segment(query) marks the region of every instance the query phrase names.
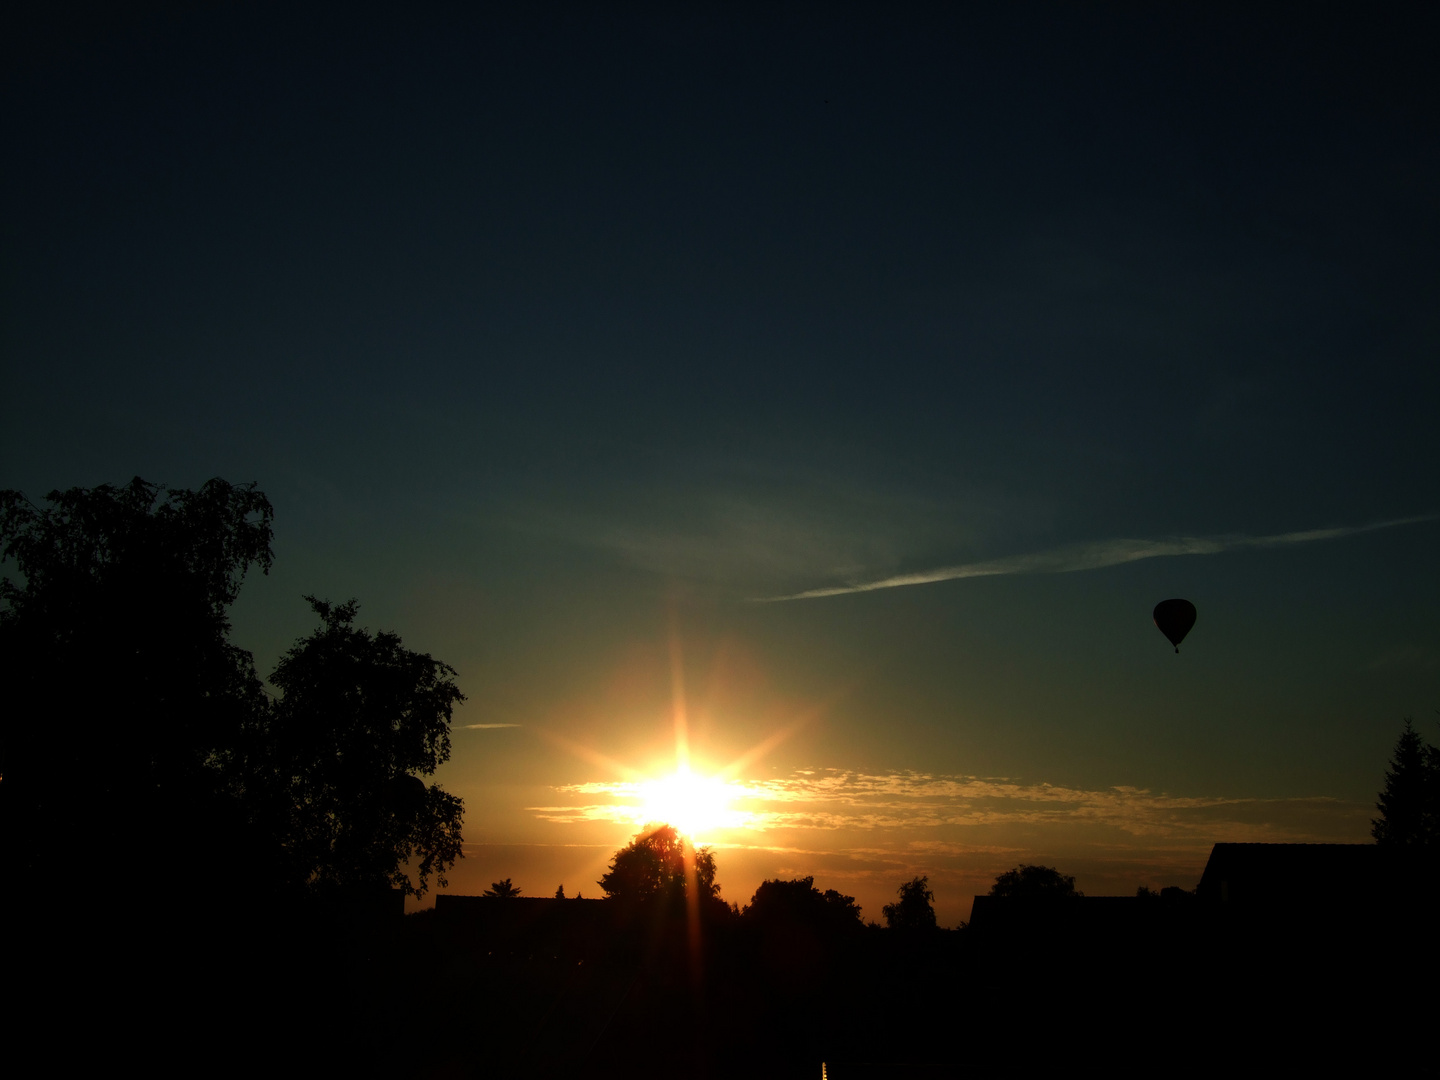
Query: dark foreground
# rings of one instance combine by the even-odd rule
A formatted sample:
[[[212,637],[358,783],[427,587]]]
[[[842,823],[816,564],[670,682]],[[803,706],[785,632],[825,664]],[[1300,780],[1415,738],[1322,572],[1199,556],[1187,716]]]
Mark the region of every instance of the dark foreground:
[[[1350,918],[1220,912],[1195,904],[1148,907],[1089,921],[1022,913],[1001,926],[911,933],[859,926],[842,931],[791,924],[757,925],[717,907],[693,916],[680,906],[618,907],[612,901],[479,900],[413,916],[321,906],[258,917],[233,908],[140,915],[72,902],[62,915],[7,920],[10,1052],[52,1068],[141,1065],[150,1073],[483,1076],[819,1076],[822,1061],[830,1078],[1045,1073],[1084,1067],[1151,1072],[1311,1066],[1389,1068],[1430,1040],[1436,953],[1426,907],[1378,900],[1352,909]]]

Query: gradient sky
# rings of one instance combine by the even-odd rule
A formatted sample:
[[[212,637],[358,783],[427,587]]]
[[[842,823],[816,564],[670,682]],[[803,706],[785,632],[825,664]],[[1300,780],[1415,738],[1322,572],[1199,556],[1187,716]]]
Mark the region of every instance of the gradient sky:
[[[1435,15],[1417,5],[1334,14],[1192,5],[1003,5],[1003,15],[897,6],[608,12],[546,5],[519,21],[434,8],[150,4],[48,12],[11,28],[4,45],[0,485],[30,493],[143,477],[173,486],[257,480],[277,507],[274,572],[249,581],[233,615],[263,674],[313,621],[301,594],[360,599],[362,621],[454,665],[466,696],[441,782],[466,800],[466,852],[450,890],[473,893],[508,875],[529,894],[587,892],[634,827],[624,782],[674,769],[677,700],[697,772],[731,765],[744,824],[713,831],[724,898],[745,903],[762,877],[804,875],[858,897],[869,919],[913,873],[930,875],[942,925],[967,917],[971,896],[1017,862],[1055,864],[1095,895],[1195,882],[1215,840],[1363,840],[1403,716],[1436,740],[1440,687],[1440,439],[1440,126]],[[1192,599],[1200,619],[1178,657],[1150,624],[1151,607],[1170,595]]]

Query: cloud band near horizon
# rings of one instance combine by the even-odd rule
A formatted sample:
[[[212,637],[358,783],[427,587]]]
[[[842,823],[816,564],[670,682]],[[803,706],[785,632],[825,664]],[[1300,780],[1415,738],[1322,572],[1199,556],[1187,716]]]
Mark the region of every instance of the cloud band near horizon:
[[[817,588],[786,595],[756,598],[757,602],[767,603],[811,599],[978,577],[1024,574],[1067,573],[1104,568],[1152,558],[1216,554],[1234,550],[1283,546],[1340,538],[1405,525],[1436,520],[1440,514],[1433,513],[1354,526],[1315,529],[1265,536],[1228,535],[1212,537],[1177,537],[1163,540],[1125,539],[1102,541],[888,577],[872,581]]]
[[[934,829],[1097,829],[1157,843],[1213,844],[1218,839],[1261,841],[1340,841],[1363,835],[1370,807],[1324,795],[1275,798],[1250,796],[1178,795],[1130,786],[1089,789],[1009,778],[932,774],[909,771],[882,773],[826,768],[800,770],[786,777],[725,783],[732,808],[713,830],[731,842],[768,833],[858,832],[898,832],[908,837]],[[542,820],[563,825],[600,821],[637,827],[648,822],[639,785],[632,781],[598,781],[560,786],[554,790],[572,803],[525,808]],[[977,838],[946,834],[951,840]]]

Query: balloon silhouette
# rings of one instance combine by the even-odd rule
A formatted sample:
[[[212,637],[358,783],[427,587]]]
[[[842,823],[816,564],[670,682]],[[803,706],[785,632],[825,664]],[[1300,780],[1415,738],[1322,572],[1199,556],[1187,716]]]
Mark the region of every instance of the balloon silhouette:
[[[1173,598],[1161,602],[1153,609],[1153,619],[1156,626],[1174,646],[1177,654],[1179,645],[1194,625],[1197,617],[1196,607],[1186,599]]]

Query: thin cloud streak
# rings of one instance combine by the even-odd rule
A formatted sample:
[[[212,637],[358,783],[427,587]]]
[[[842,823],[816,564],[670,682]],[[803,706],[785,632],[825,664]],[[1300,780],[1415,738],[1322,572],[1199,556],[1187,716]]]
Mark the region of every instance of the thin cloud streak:
[[[517,723],[477,723],[463,725],[463,730],[487,730],[509,728],[517,728],[523,726]]]
[[[1179,537],[1166,540],[1123,539],[1091,543],[908,574],[897,575],[873,581],[813,589],[787,595],[757,598],[757,602],[776,602],[819,598],[976,577],[1024,574],[1067,573],[1098,569],[1152,558],[1213,554],[1242,549],[1274,547],[1340,538],[1404,525],[1436,520],[1440,515],[1435,513],[1356,526],[1316,529],[1266,536]]]

